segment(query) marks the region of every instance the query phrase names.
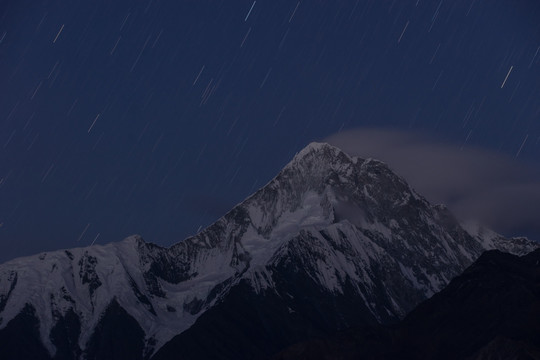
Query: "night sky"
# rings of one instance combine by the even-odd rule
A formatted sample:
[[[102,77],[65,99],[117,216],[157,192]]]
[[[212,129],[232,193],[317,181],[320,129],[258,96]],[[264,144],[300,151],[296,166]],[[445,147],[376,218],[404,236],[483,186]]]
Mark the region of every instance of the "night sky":
[[[401,0],[299,1],[265,0],[250,1],[0,0],[0,261],[44,251],[116,241],[135,233],[159,245],[172,245],[208,225],[269,180],[306,144],[343,133],[369,128],[424,134],[458,147],[478,147],[524,164],[532,169],[540,167],[540,2],[533,0]]]

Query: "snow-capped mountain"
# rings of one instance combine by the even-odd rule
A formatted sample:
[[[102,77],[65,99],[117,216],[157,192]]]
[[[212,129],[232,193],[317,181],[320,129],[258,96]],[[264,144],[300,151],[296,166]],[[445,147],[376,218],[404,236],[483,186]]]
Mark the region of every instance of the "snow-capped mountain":
[[[388,323],[403,317],[418,304],[443,288],[486,250],[497,249],[522,255],[538,247],[537,243],[522,238],[508,239],[475,225],[461,225],[444,206],[433,206],[379,160],[351,157],[329,144],[312,143],[300,152],[273,180],[197,235],[166,249],[147,242],[138,236],[129,237],[122,242],[53,252],[13,260],[0,265],[0,345],[21,321],[32,329],[50,358],[113,358],[123,357],[104,335],[115,322],[108,320],[117,317],[130,322],[131,336],[139,341],[129,349],[141,358],[170,358],[177,347],[201,333],[208,333],[205,323],[226,321],[221,314],[242,312],[241,302],[250,299],[262,306],[255,316],[265,329],[264,336],[279,331],[269,326],[263,309],[283,310],[283,321],[292,321],[273,342],[264,340],[272,346],[243,351],[246,357],[268,354],[303,337],[368,321]],[[238,324],[231,326],[248,337],[257,333]],[[306,327],[306,319],[318,315],[322,320]],[[70,333],[70,341],[60,335]],[[232,350],[231,357],[242,357]]]

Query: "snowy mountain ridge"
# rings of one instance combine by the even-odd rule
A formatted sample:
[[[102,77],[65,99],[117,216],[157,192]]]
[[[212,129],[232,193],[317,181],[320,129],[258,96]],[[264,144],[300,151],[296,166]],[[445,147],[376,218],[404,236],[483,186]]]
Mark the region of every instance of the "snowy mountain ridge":
[[[363,301],[373,317],[382,323],[401,318],[421,301],[439,291],[486,250],[497,249],[522,255],[538,247],[537,243],[521,238],[507,239],[491,231],[459,223],[444,206],[433,206],[379,160],[351,157],[335,147],[322,143],[312,143],[298,153],[275,178],[210,226],[194,236],[167,248],[144,242],[140,236],[130,236],[122,242],[46,253],[13,260],[0,265],[0,331],[29,304],[35,309],[41,340],[52,357],[58,349],[50,335],[60,320],[72,313],[80,320],[80,333],[74,358],[86,358],[86,349],[105,310],[114,301],[138,322],[145,334],[145,358],[149,357],[175,336],[190,328],[200,316],[223,300],[230,290],[241,283],[248,283],[256,293],[274,292],[281,296],[279,285],[292,274],[304,274],[328,296],[352,292]]]

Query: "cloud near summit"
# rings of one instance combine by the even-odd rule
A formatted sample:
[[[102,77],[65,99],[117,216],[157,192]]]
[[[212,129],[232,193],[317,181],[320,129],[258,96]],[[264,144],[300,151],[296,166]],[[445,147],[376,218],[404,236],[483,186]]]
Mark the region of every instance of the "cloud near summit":
[[[364,158],[376,158],[388,164],[390,168],[403,177],[420,193],[433,203],[444,203],[460,218],[479,220],[491,228],[508,236],[525,235],[537,240],[540,234],[540,172],[527,164],[502,154],[485,149],[467,147],[441,142],[428,135],[385,129],[361,129],[342,132],[333,135],[323,140],[351,154]]]

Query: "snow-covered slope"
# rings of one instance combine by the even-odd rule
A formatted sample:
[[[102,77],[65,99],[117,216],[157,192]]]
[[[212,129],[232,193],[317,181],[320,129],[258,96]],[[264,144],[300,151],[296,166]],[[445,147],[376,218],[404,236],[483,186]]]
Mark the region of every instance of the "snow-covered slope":
[[[145,334],[145,353],[148,357],[174,336],[191,327],[199,316],[219,302],[237,284],[247,281],[255,292],[279,291],[275,281],[284,277],[283,271],[304,271],[321,290],[329,294],[343,294],[346,287],[362,299],[374,318],[383,323],[402,317],[415,306],[438,291],[488,249],[498,249],[518,254],[526,253],[538,247],[537,243],[521,238],[509,239],[472,225],[462,226],[444,206],[432,206],[383,163],[376,160],[351,157],[329,144],[312,143],[304,149],[270,182],[202,232],[169,248],[164,248],[145,242],[137,235],[118,243],[52,252],[13,260],[0,265],[0,331],[29,303],[38,317],[41,341],[52,356],[57,349],[50,336],[54,325],[72,311],[80,320],[79,348],[84,352],[104,311],[114,300],[137,321]]]

